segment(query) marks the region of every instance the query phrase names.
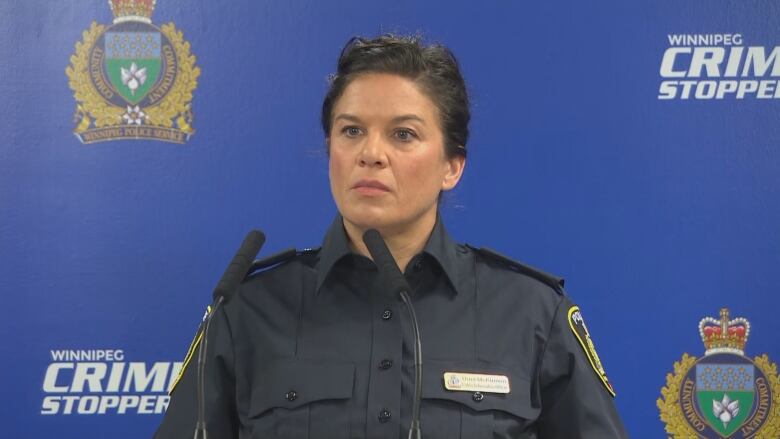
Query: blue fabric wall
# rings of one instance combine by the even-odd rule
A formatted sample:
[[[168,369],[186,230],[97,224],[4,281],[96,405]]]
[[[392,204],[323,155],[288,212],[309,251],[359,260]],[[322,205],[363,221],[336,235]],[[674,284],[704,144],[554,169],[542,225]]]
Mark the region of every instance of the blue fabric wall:
[[[684,352],[703,354],[697,322],[725,307],[753,323],[746,353],[780,359],[777,274],[780,261],[780,109],[777,99],[729,95],[721,99],[659,99],[660,67],[671,34],[741,34],[744,46],[764,46],[768,55],[780,42],[780,14],[774,1],[534,2],[376,2],[343,0],[324,2],[234,0],[230,2],[159,0],[152,20],[156,26],[173,21],[188,40],[201,72],[192,105],[194,136],[184,145],[151,141],[117,141],[84,145],[73,135],[76,102],[64,71],[91,21],[109,25],[113,17],[106,1],[0,1],[0,274],[3,307],[0,417],[13,438],[149,438],[162,416],[129,406],[127,413],[73,414],[44,414],[45,378],[56,350],[121,349],[124,362],[169,368],[180,362],[218,279],[247,230],[260,227],[270,237],[262,255],[289,247],[315,247],[336,212],[329,191],[319,111],[326,84],[342,45],[351,36],[389,32],[416,33],[450,46],[459,57],[474,103],[468,167],[459,187],[444,200],[443,215],[455,239],[492,248],[566,278],[568,291],[582,308],[607,371],[617,390],[617,404],[632,438],[665,437],[656,404],[667,373]],[[60,396],[164,395],[150,386],[143,392],[73,391]],[[779,80],[770,69],[762,75],[749,72],[742,80]],[[674,68],[685,71],[692,58],[680,55]],[[72,374],[65,370],[54,384],[66,387]]]

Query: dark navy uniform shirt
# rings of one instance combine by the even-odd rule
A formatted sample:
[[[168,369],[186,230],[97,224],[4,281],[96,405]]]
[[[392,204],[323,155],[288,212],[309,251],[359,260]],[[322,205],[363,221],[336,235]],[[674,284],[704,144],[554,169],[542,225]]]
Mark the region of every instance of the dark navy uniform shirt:
[[[210,328],[206,384],[207,420],[210,438],[287,438],[292,439],[407,438],[414,386],[413,337],[408,315],[399,298],[386,292],[372,261],[351,251],[340,217],[329,230],[319,251],[301,252],[280,264],[247,277],[236,296],[216,312]],[[553,278],[494,254],[452,242],[439,219],[423,251],[412,259],[405,270],[420,327],[423,362],[421,421],[423,439],[547,438],[573,439],[580,438],[603,439],[626,437],[611,396],[571,323],[572,305]],[[155,438],[192,438],[196,417],[195,355],[172,392],[172,400]],[[509,394],[446,390],[443,377],[446,371],[508,377],[510,388]]]

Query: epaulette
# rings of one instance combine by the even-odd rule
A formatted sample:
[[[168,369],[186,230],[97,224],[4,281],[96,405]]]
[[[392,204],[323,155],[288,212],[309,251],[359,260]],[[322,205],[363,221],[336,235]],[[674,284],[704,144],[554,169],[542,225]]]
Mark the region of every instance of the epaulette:
[[[264,271],[283,263],[297,256],[313,254],[319,251],[319,248],[309,248],[301,250],[298,250],[294,248],[290,248],[267,257],[253,261],[247,273],[247,277],[259,272]]]
[[[553,288],[557,293],[562,294],[565,280],[560,277],[543,271],[523,263],[517,261],[488,248],[477,248],[467,244],[468,247],[477,252],[488,257],[501,261],[513,270],[534,278]]]

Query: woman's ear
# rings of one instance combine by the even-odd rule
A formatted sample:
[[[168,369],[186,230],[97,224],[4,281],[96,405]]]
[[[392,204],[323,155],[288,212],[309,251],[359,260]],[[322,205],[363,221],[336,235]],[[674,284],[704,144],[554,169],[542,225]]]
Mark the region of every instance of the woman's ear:
[[[442,190],[447,191],[453,189],[459,181],[464,171],[466,160],[465,156],[459,154],[446,160],[446,167],[443,181],[442,182]]]

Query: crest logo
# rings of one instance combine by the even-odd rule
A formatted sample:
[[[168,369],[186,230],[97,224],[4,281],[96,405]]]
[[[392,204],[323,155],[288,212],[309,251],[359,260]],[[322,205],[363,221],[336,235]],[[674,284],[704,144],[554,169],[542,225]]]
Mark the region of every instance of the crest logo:
[[[190,52],[190,45],[172,22],[157,28],[150,20],[157,0],[108,0],[114,16],[113,24],[107,26],[94,22],[83,34],[83,40],[76,44],[76,53],[71,56],[66,72],[77,103],[74,119],[76,126],[73,134],[84,144],[120,139],[148,139],[179,143],[185,143],[194,133],[191,107],[192,93],[196,87],[200,69],[195,66],[195,58]]]
[[[661,389],[662,397],[657,400],[661,420],[666,424],[666,431],[674,438],[743,439],[780,437],[780,379],[777,372],[777,365],[771,362],[766,354],[752,359],[744,355],[744,350],[750,331],[750,323],[744,318],[729,319],[729,311],[725,308],[720,310],[720,320],[708,316],[699,322],[699,332],[705,347],[704,357],[697,358],[684,353],[681,361],[674,363],[674,374],[667,374],[666,386]]]

